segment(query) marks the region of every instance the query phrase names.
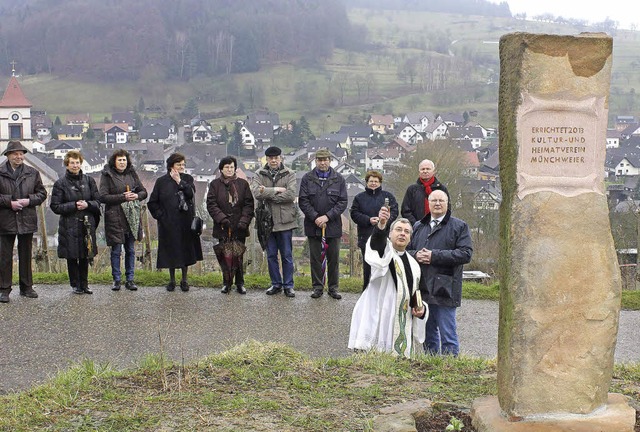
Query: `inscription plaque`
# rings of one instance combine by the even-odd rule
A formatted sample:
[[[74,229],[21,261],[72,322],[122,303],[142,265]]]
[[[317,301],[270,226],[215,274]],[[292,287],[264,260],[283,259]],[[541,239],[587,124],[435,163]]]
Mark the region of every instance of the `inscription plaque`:
[[[518,110],[518,195],[520,199],[529,194],[542,191],[552,191],[568,197],[590,192],[604,193],[601,186],[604,173],[600,174],[604,160],[605,137],[599,119],[603,118],[605,112],[605,99],[596,97],[579,100],[556,99],[550,100],[524,93],[523,101]]]

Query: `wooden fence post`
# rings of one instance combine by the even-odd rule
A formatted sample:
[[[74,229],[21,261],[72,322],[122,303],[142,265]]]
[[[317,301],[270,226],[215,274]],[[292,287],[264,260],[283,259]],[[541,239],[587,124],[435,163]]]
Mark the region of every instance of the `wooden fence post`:
[[[50,265],[48,249],[48,242],[46,226],[45,213],[45,206],[43,205],[38,206],[40,232],[41,240],[41,251],[40,255],[43,262],[44,268],[44,272],[49,273],[51,269]]]
[[[143,267],[146,270],[151,271],[152,269],[151,237],[150,236],[149,219],[147,209],[147,205],[146,203],[141,206],[141,223],[143,224],[144,238]]]

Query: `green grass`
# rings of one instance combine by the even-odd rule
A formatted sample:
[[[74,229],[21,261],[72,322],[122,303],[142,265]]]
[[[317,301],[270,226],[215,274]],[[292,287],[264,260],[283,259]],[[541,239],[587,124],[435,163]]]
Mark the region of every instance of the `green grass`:
[[[411,360],[373,352],[356,354],[343,358],[312,359],[283,344],[248,341],[225,352],[209,356],[186,365],[168,362],[156,355],[144,359],[133,370],[119,371],[84,360],[45,383],[24,392],[0,396],[0,431],[86,431],[202,430],[207,431],[263,430],[268,431],[371,431],[380,408],[398,403],[425,398],[437,403],[453,403],[469,407],[475,398],[497,394],[495,360],[463,356],[458,358],[421,356]],[[616,365],[610,391],[622,393],[637,401],[640,367],[636,364]]]

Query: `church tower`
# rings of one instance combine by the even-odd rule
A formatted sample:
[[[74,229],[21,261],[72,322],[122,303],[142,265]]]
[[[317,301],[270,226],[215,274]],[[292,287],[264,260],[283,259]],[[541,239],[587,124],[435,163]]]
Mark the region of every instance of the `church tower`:
[[[30,150],[32,149],[31,110],[32,104],[25,96],[15,76],[15,69],[13,69],[12,74],[7,87],[0,101],[0,154],[6,147],[9,140],[19,140],[26,147]]]

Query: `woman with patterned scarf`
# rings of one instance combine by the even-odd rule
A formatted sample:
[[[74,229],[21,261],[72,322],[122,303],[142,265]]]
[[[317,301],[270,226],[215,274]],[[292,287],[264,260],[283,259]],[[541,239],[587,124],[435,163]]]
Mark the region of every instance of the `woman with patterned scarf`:
[[[236,176],[237,160],[230,155],[221,160],[219,164],[220,176],[211,182],[207,196],[207,209],[214,222],[212,236],[221,241],[230,237],[244,244],[245,240],[249,235],[249,226],[254,215],[254,199],[247,181]],[[237,292],[245,295],[243,268],[241,261],[235,272],[235,283]],[[225,279],[223,283],[222,293],[228,293],[234,281]]]

